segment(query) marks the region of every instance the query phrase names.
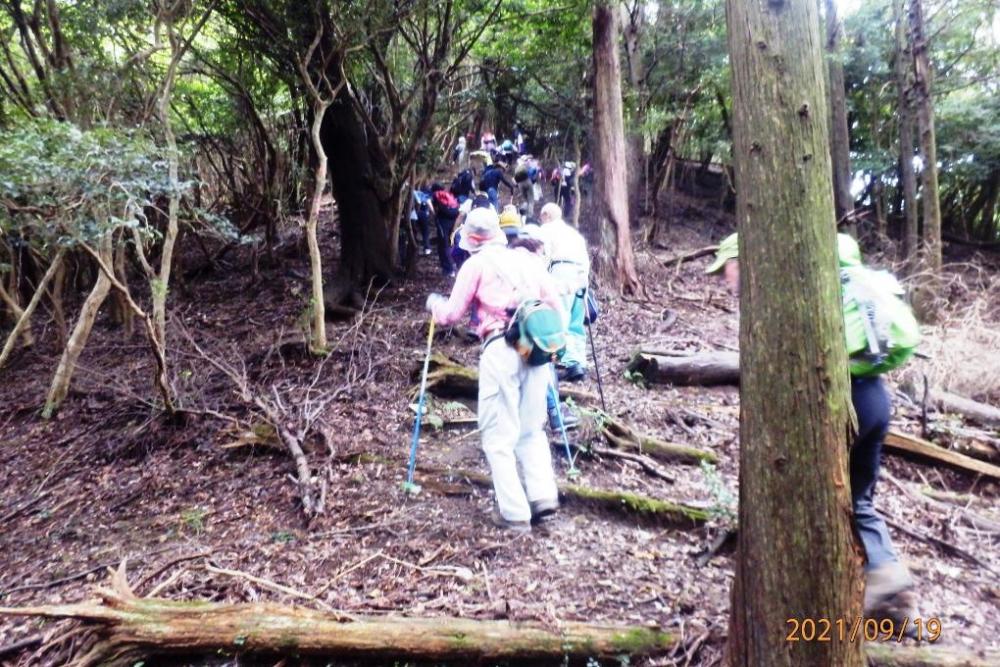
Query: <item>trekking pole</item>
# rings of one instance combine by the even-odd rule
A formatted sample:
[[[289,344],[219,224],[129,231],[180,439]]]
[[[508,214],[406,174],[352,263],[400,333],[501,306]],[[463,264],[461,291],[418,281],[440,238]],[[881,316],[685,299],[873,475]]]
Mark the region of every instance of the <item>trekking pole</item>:
[[[608,412],[606,405],[599,365],[590,322],[589,323],[589,317],[586,322],[586,326],[592,354],[594,361],[594,367],[599,390],[599,394],[603,411],[607,414]]]
[[[422,377],[419,392],[417,410],[412,437],[408,466],[407,479],[403,486],[404,492],[414,495],[420,491],[420,486],[415,484],[413,480],[415,471],[416,459],[425,400],[426,386],[434,332],[434,320],[432,315],[429,324],[426,352],[422,372]]]
[[[553,382],[549,382],[548,388],[550,395],[555,401],[557,419],[570,468],[567,472],[567,476],[572,479],[579,476],[582,473],[575,467],[575,459],[572,454],[568,440],[567,430],[563,421],[561,406],[559,402],[559,397]]]

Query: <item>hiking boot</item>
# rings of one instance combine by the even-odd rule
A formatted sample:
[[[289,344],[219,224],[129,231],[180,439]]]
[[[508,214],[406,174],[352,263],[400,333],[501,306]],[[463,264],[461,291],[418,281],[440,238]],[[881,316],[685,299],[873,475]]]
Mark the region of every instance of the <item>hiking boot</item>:
[[[576,362],[567,366],[557,374],[560,381],[575,382],[583,381],[586,377],[587,373],[586,369]]]
[[[490,515],[491,522],[497,527],[519,533],[528,533],[532,530],[530,521],[515,521],[509,520],[502,516],[499,510],[494,508]]]
[[[868,616],[899,594],[913,588],[913,579],[905,565],[898,561],[893,561],[884,564],[871,571],[866,572],[866,580],[864,600],[864,613]]]
[[[572,430],[578,427],[580,420],[572,411],[567,410],[561,405],[550,411],[548,417],[550,429],[555,433],[559,433],[561,429],[560,424],[560,414],[561,412],[562,427],[567,430]]]
[[[918,627],[914,620],[921,618],[921,614],[917,607],[917,596],[913,590],[905,590],[883,600],[872,609],[866,610],[865,616],[878,620],[888,619],[892,621],[894,629],[903,636],[913,639],[920,639]]]
[[[532,515],[531,523],[542,523],[550,519],[558,510],[560,506],[558,499],[534,501],[529,503]]]

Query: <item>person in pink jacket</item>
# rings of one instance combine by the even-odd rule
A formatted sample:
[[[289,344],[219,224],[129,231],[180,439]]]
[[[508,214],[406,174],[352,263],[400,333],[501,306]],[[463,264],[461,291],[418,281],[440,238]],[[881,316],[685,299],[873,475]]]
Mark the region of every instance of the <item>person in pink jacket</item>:
[[[519,531],[530,531],[531,523],[554,513],[560,507],[548,441],[544,432],[549,371],[547,365],[530,366],[503,337],[515,308],[525,299],[540,299],[563,316],[563,309],[554,284],[542,264],[528,253],[507,248],[507,241],[495,212],[490,209],[473,209],[467,216],[460,244],[471,256],[460,268],[450,297],[429,294],[426,305],[438,325],[447,326],[460,322],[475,304],[479,315],[477,332],[481,341],[477,414],[483,449],[490,467],[497,503],[493,520],[498,526]]]

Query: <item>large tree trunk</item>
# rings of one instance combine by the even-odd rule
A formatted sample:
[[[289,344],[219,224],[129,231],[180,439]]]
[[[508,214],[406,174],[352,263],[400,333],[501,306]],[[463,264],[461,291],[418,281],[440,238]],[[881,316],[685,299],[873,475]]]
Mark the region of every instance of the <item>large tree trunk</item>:
[[[829,78],[830,122],[830,135],[835,213],[838,223],[843,221],[853,211],[854,202],[851,192],[851,177],[849,151],[849,136],[843,63],[841,59],[841,43],[843,28],[837,14],[835,0],[825,0],[826,26],[826,54]],[[847,225],[847,229],[856,235],[854,222]]]
[[[902,185],[902,205],[905,218],[903,238],[904,256],[910,269],[916,269],[919,238],[917,206],[916,199],[916,178],[913,164],[914,122],[910,98],[910,60],[906,26],[905,7],[906,0],[893,0],[893,10],[895,25],[894,75],[897,93],[897,113],[899,120],[899,168]]]
[[[645,3],[637,2],[630,7],[622,6],[623,24],[623,31],[628,78],[632,95],[632,120],[627,138],[628,181],[629,203],[629,214],[632,224],[636,226],[642,211],[641,196],[646,192],[647,158],[643,133],[645,124],[647,93],[645,83],[645,70],[641,45],[642,36],[645,29]]]
[[[733,127],[741,274],[741,380],[739,545],[729,641],[731,664],[751,666],[828,665],[847,667],[864,665],[860,642],[786,642],[787,618],[853,618],[861,613],[861,563],[852,534],[847,458],[850,417],[847,362],[840,301],[823,67],[817,3],[810,0],[773,0],[764,4],[727,0],[728,41],[733,83]]]
[[[503,620],[489,621],[455,618],[384,618],[357,616],[270,603],[242,604],[178,601],[134,597],[126,587],[119,584],[116,591],[100,590],[104,601],[19,609],[0,608],[2,614],[79,619],[101,626],[102,639],[85,658],[96,664],[135,664],[142,656],[164,654],[211,654],[225,652],[368,657],[424,658],[436,661],[460,661],[469,664],[539,660],[557,661],[566,658],[610,658],[621,655],[638,656],[664,653],[676,643],[674,637],[654,627],[598,625],[563,622],[552,628]]]
[[[618,14],[617,3],[606,0],[595,0],[593,16],[594,114],[594,139],[596,172],[595,176],[596,222],[600,240],[598,261],[623,293],[636,293],[641,287],[634,263],[628,213],[627,170],[621,90],[621,73],[618,45]]]
[[[111,288],[111,282],[105,272],[99,270],[93,287],[83,305],[78,319],[64,349],[48,393],[42,416],[47,419],[57,410],[66,396],[75,370],[77,361],[85,346],[97,315]],[[110,266],[113,262],[112,233],[108,233],[100,240],[99,253],[105,264]]]
[[[321,132],[323,146],[329,157],[329,167],[333,191],[336,202],[341,238],[340,274],[358,286],[366,285],[372,278],[381,283],[389,281],[393,276],[398,256],[398,230],[400,210],[399,198],[389,194],[391,179],[390,168],[368,150],[369,137],[346,92],[342,90],[324,117]]]
[[[942,263],[941,240],[941,224],[933,101],[931,95],[931,85],[932,75],[929,58],[929,40],[926,34],[922,0],[911,0],[909,16],[914,79],[913,87],[921,153],[923,163],[921,197],[923,212],[923,224],[922,257],[925,269],[930,270],[935,278],[940,272]]]

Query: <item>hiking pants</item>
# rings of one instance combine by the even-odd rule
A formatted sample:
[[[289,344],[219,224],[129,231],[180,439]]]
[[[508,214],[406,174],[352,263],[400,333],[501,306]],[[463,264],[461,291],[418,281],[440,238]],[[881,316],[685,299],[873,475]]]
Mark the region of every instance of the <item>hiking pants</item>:
[[[437,248],[439,263],[443,274],[447,275],[455,271],[455,266],[452,261],[450,241],[457,217],[448,217],[443,214],[436,214],[437,240]]]
[[[430,246],[429,241],[430,237],[429,214],[425,206],[418,206],[416,212],[423,250],[428,250]]]
[[[888,428],[891,411],[890,399],[880,377],[852,378],[851,387],[853,405],[858,418],[858,435],[850,451],[850,476],[855,526],[863,545],[867,559],[865,570],[872,570],[898,559],[884,520],[874,507],[873,499],[880,466],[883,441]]]
[[[544,430],[547,415],[545,396],[550,379],[550,370],[547,365],[531,366],[525,363],[515,350],[500,337],[488,342],[482,351],[479,363],[478,420],[483,449],[490,467],[499,511],[508,521],[529,521],[531,517],[530,502],[556,500],[558,495],[549,446]]]
[[[518,185],[521,197],[524,204],[524,214],[526,218],[534,216],[534,190],[533,185],[530,180],[526,178]]]
[[[584,323],[585,309],[585,303],[583,297],[578,295],[580,282],[587,282],[581,278],[581,267],[577,264],[566,262],[553,264],[550,269],[551,274],[562,294],[561,298],[564,311],[568,314],[566,351],[561,360],[562,365],[569,366],[578,364],[584,369],[588,368],[587,349],[587,337]]]
[[[498,213],[501,211],[498,188],[491,187],[487,189],[486,193],[495,211]]]

